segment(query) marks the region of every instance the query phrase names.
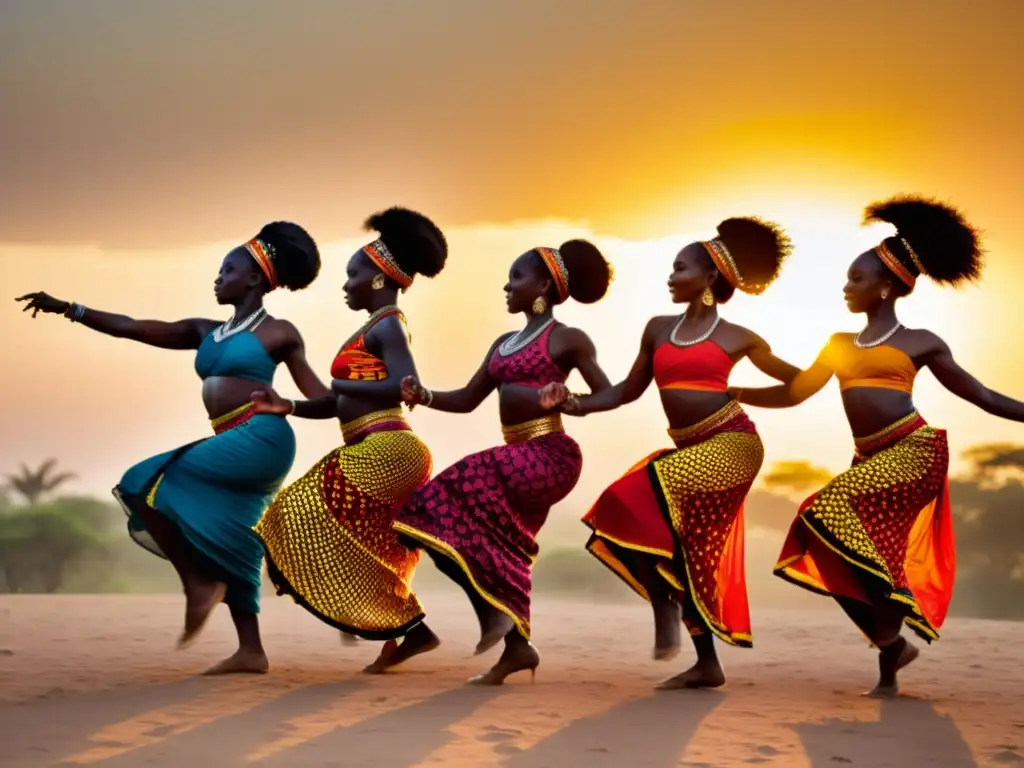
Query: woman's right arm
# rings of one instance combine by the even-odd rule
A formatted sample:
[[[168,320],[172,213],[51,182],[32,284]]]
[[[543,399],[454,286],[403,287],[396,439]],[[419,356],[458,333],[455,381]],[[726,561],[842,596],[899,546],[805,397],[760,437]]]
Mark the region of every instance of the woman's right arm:
[[[741,403],[756,407],[780,409],[798,405],[817,393],[830,381],[834,374],[834,365],[832,360],[834,336],[829,341],[809,368],[798,373],[787,383],[770,387],[756,388],[729,387],[728,391],[730,395]],[[789,375],[784,368],[778,371],[766,370],[759,365],[759,368],[770,375],[780,374]],[[781,363],[787,368],[792,368],[787,363]]]
[[[622,382],[594,394],[572,397],[562,408],[566,414],[582,416],[592,413],[609,411],[639,399],[653,380],[653,355],[656,340],[662,329],[663,318],[652,318],[645,328],[639,352],[629,373]]]
[[[87,308],[54,298],[42,292],[36,292],[20,297],[16,301],[28,301],[23,311],[40,312],[54,314],[65,314],[70,319],[89,328],[113,337],[128,339],[160,348],[177,350],[196,349],[208,333],[219,324],[214,320],[195,318],[169,322],[153,320],[137,320],[127,316]]]
[[[402,382],[402,399],[409,406],[420,405],[433,409],[453,413],[468,413],[476,409],[496,388],[498,383],[489,375],[488,366],[496,347],[507,335],[496,340],[489,349],[482,363],[465,387],[449,391],[435,391],[424,388],[417,378],[412,376],[405,377]]]
[[[755,407],[779,409],[796,406],[803,402],[822,389],[833,376],[832,369],[816,361],[809,369],[800,372],[790,383],[762,388],[749,388],[729,387],[729,393],[741,403]]]

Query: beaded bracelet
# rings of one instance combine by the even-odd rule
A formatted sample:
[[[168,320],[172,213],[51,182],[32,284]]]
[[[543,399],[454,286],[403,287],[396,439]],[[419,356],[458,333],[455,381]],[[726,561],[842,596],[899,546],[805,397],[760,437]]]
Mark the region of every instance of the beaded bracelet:
[[[64,317],[73,323],[79,322],[83,319],[86,309],[84,306],[74,302],[69,303],[64,313]]]

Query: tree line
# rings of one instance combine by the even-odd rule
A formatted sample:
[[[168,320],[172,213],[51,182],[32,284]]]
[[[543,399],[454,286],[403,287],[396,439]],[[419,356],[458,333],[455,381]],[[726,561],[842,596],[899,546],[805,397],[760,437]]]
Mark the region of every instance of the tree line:
[[[18,472],[8,475],[0,493],[0,592],[15,593],[170,591],[178,589],[172,570],[135,545],[125,533],[125,516],[116,504],[84,496],[67,495],[62,492],[76,476],[60,469],[57,459],[49,459],[34,469],[23,465]],[[950,488],[957,542],[958,578],[952,609],[955,614],[987,618],[1024,619],[1024,445],[998,443],[974,446],[963,454],[969,468],[964,475],[951,478]],[[770,531],[781,539],[794,517],[800,498],[829,481],[831,473],[806,461],[779,462],[768,469],[747,501],[747,527]],[[625,589],[580,547],[543,550],[535,573],[537,588],[598,595]]]

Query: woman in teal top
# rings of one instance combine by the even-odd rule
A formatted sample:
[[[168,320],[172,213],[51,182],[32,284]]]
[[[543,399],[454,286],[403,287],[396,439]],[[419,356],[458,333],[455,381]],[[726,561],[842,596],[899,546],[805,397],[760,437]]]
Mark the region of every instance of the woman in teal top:
[[[217,302],[235,308],[230,320],[188,319],[175,322],[140,320],[87,308],[39,292],[20,297],[34,318],[37,312],[63,314],[67,319],[108,335],[169,349],[196,349],[195,370],[203,381],[203,398],[215,435],[137,463],[125,473],[113,492],[129,515],[128,531],[139,544],[170,561],[181,578],[186,597],[184,629],[178,647],[193,641],[217,604],[227,602],[239,637],[239,651],[206,673],[267,672],[269,665],[260,637],[257,619],[263,548],[252,529],[284,481],[295,456],[295,437],[286,419],[276,415],[253,414],[252,393],[272,386],[276,366],[284,362],[303,395],[313,398],[331,394],[307,364],[302,337],[291,323],[270,317],[263,306],[264,295],[280,286],[293,290],[306,288],[320,272],[320,256],[315,242],[303,228],[293,223],[277,222],[266,225],[256,237],[226,254],[213,287]]]

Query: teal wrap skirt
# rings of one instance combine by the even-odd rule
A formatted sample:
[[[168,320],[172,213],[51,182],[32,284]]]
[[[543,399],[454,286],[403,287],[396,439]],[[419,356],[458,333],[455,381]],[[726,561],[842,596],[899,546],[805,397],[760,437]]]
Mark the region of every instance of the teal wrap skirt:
[[[128,515],[128,532],[136,542],[160,557],[166,557],[146,529],[137,511],[140,505],[150,506],[173,524],[196,551],[201,569],[211,578],[227,583],[226,604],[247,613],[258,613],[263,556],[262,544],[253,529],[282,485],[294,461],[296,445],[294,434],[286,419],[275,415],[252,415],[250,410],[215,421],[215,435],[144,460],[130,468],[112,491]]]

